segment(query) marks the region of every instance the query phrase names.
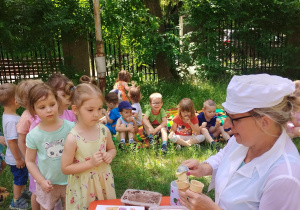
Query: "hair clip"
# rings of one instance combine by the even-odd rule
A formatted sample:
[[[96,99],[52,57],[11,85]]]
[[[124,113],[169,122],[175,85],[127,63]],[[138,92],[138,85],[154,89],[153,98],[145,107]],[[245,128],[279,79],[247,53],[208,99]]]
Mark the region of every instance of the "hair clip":
[[[74,86],[69,90],[74,91],[76,88],[76,86]]]

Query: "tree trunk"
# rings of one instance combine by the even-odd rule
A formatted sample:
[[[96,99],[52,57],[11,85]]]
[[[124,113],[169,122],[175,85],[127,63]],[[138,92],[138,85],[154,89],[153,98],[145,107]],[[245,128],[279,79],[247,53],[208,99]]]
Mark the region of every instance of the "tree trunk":
[[[165,52],[158,52],[158,53],[156,56],[156,66],[158,73],[158,78],[167,80],[173,78],[173,76],[171,72],[171,66],[172,68],[170,61]],[[144,3],[149,10],[150,14],[155,15],[153,16],[157,17],[162,20],[162,13],[160,5],[160,0],[143,0]],[[160,24],[159,31],[160,34],[163,34],[166,30],[164,25],[162,21]]]

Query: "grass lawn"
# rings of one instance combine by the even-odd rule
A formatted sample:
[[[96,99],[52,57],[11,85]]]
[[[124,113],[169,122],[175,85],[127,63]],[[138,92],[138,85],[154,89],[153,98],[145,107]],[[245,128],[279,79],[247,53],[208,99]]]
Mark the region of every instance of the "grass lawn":
[[[193,148],[184,148],[179,151],[175,150],[173,145],[169,144],[168,151],[165,155],[160,152],[160,147],[148,149],[144,148],[134,151],[118,151],[116,157],[111,164],[114,176],[117,198],[120,198],[126,189],[136,189],[149,190],[159,192],[166,196],[170,195],[170,182],[176,179],[175,172],[177,168],[183,160],[194,158],[201,161],[216,153],[216,151],[212,151],[206,143],[203,143],[200,150]],[[221,104],[225,99],[226,87],[229,82],[214,82],[199,82],[196,84],[183,84],[162,82],[157,84],[151,83],[146,83],[141,85],[141,90],[144,97],[141,102],[143,111],[149,108],[148,101],[148,97],[151,93],[156,92],[162,93],[164,103],[163,108],[167,109],[176,107],[180,100],[186,97],[191,98],[194,102],[196,110],[201,110],[203,102],[208,98],[215,100],[217,104],[217,108],[222,108]],[[13,178],[8,166],[0,176],[0,186],[6,187],[11,194],[4,202],[0,204],[0,209],[8,209],[10,200],[12,199],[12,182]],[[204,177],[197,180],[202,181],[205,185],[204,192],[206,193],[210,179],[210,177]],[[207,195],[214,199],[214,191],[210,191]],[[300,149],[300,138],[294,141]]]

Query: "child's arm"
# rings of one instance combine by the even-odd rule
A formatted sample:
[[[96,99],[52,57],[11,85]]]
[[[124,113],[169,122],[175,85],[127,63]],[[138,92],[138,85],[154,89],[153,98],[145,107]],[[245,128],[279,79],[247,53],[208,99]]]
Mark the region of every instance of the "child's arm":
[[[26,159],[26,165],[30,173],[39,185],[42,187],[43,191],[47,192],[47,193],[51,191],[53,188],[53,187],[50,180],[46,180],[40,172],[35,162],[37,154],[37,150],[35,149],[31,149],[27,147],[26,152],[25,161]]]
[[[122,126],[121,121],[119,118],[117,121],[115,130],[118,132],[130,132],[134,133],[135,129],[136,128],[132,127],[131,128],[127,126],[128,127],[124,126],[126,125]]]
[[[161,124],[157,127],[154,129],[154,134],[155,134],[163,128],[165,128],[167,125],[167,119],[168,118],[164,117],[163,116]]]
[[[99,151],[91,155],[91,159],[87,161],[79,163],[74,163],[74,159],[77,146],[76,140],[74,136],[72,134],[68,134],[67,138],[66,139],[62,156],[61,163],[61,169],[63,173],[67,175],[71,174],[75,174],[83,172],[93,167],[100,165],[103,161],[102,153]]]
[[[107,152],[103,153],[103,159],[105,163],[110,164],[116,155],[117,152],[114,144],[112,139],[110,131],[106,128],[105,127],[107,135],[106,151]]]
[[[171,130],[169,134],[168,139],[171,139],[172,137],[175,133],[177,128],[177,124],[173,121],[173,126],[172,124]]]
[[[196,135],[199,135],[201,131],[200,130],[200,126],[199,128],[198,123],[194,124],[190,121],[188,122],[190,123],[188,123],[193,131]]]
[[[24,134],[18,133],[18,146],[22,155],[24,156],[22,157],[25,157],[26,151],[26,134]]]
[[[131,87],[129,86],[127,82],[123,82],[122,84],[125,88],[125,90],[129,91]]]
[[[104,109],[103,108],[102,112],[105,116],[108,123],[111,124],[114,122],[113,120],[109,118],[109,116],[108,112]]]
[[[4,145],[5,147],[6,145],[6,144],[4,136],[0,136],[0,144]]]
[[[13,155],[16,161],[16,167],[20,169],[25,167],[25,161],[22,157],[19,151],[19,148],[17,143],[17,139],[10,139],[12,140],[7,140],[8,147],[10,148],[11,152]]]
[[[143,118],[142,122],[143,120],[143,125],[148,128],[149,128],[149,133],[153,135],[155,134],[154,131],[154,129],[150,121],[148,116],[146,115],[145,114]]]

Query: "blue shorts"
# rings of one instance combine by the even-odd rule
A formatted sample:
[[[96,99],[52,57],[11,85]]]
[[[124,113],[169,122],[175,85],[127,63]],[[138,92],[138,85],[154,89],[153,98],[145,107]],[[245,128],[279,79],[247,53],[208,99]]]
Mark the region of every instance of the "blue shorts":
[[[17,165],[10,165],[10,168],[14,178],[14,184],[20,186],[26,185],[28,180],[28,170],[26,166],[24,168],[20,169],[15,166]]]

